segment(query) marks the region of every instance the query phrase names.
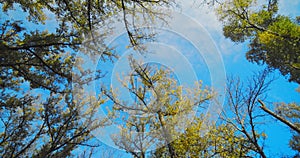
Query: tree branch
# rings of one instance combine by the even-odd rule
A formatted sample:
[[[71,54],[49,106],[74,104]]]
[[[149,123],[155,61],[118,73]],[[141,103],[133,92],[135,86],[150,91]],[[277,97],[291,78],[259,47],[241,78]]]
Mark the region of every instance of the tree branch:
[[[299,133],[300,133],[300,129],[292,123],[280,116],[268,109],[265,105],[261,100],[259,100],[257,101],[261,104],[260,108],[264,111],[280,121],[288,126],[295,131]]]

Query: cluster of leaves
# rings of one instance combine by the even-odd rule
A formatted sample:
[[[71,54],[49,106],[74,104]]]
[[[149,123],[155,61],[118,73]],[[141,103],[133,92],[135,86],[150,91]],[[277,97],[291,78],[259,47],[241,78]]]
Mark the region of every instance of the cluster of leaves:
[[[245,146],[249,143],[241,136],[236,134],[235,129],[231,126],[227,124],[223,124],[216,126],[210,126],[209,128],[204,130],[202,126],[203,119],[197,118],[181,136],[177,139],[171,142],[175,149],[178,157],[241,157],[246,155],[249,151]],[[168,151],[164,147],[159,149],[152,153],[152,157],[169,157]],[[203,132],[208,129],[209,132],[204,135]]]
[[[128,115],[124,114],[125,127],[121,127],[121,133],[113,137],[115,144],[136,156],[137,157],[145,157],[146,152],[151,146],[159,144],[167,146],[171,156],[176,157],[175,148],[170,144],[178,134],[178,131],[182,131],[188,118],[194,110],[201,106],[201,104],[213,97],[213,93],[207,89],[202,89],[200,84],[195,85],[196,89],[184,90],[183,87],[178,85],[177,81],[173,78],[169,71],[161,69],[157,67],[147,65],[147,66],[139,64],[134,60],[132,60],[131,65],[133,72],[127,81],[123,81],[123,86],[133,95],[134,101],[130,103],[120,100],[118,95],[112,91],[108,91],[104,93],[114,102],[113,112],[119,117],[123,115],[120,111],[126,111]]]
[[[224,24],[223,31],[225,36],[235,42],[243,42],[247,40],[249,41],[249,46],[250,50],[247,52],[246,56],[249,61],[259,63],[257,64],[262,64],[266,63],[270,68],[279,70],[284,76],[288,75],[290,81],[300,83],[300,54],[299,50],[300,34],[300,30],[299,21],[298,21],[287,16],[277,14],[278,10],[278,0],[269,0],[267,5],[260,6],[256,6],[256,0],[230,0],[221,4],[217,11],[220,19]]]

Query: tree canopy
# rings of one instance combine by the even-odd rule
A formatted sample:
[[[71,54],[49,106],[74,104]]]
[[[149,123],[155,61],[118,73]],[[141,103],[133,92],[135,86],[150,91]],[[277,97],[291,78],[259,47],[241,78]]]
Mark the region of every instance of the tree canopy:
[[[270,156],[264,145],[267,136],[261,123],[267,117],[265,111],[289,126],[293,131],[293,136],[290,141],[290,147],[297,152],[295,157],[300,156],[299,115],[299,103],[277,103],[274,113],[265,102],[267,91],[273,79],[268,76],[270,70],[277,69],[285,76],[289,76],[289,80],[300,85],[300,18],[286,16],[278,14],[278,0],[269,0],[264,6],[257,6],[255,0],[201,1],[202,4],[207,3],[218,6],[217,13],[224,25],[223,30],[224,36],[235,42],[249,42],[249,49],[245,57],[252,62],[268,65],[269,70],[258,72],[247,80],[243,81],[237,77],[229,78],[226,87],[226,94],[219,94],[214,91],[214,87],[210,87],[198,80],[192,88],[181,85],[172,71],[162,66],[143,64],[136,59],[130,58],[131,73],[121,79],[121,84],[131,95],[131,103],[109,87],[101,87],[99,95],[91,95],[83,89],[93,81],[106,77],[103,69],[91,69],[85,68],[81,58],[77,53],[100,56],[100,62],[105,63],[119,59],[115,49],[105,41],[114,30],[114,23],[121,22],[130,44],[126,49],[132,48],[143,53],[148,52],[141,47],[146,40],[154,40],[155,34],[144,28],[140,28],[139,24],[151,24],[158,20],[166,22],[167,14],[159,8],[176,6],[177,1],[157,0],[62,0],[26,1],[0,0],[1,11],[0,16],[0,141],[0,157],[92,157],[93,153],[101,144],[92,133],[96,130],[114,123],[118,122],[120,131],[117,135],[110,135],[115,145],[135,157],[264,157]],[[213,125],[205,125],[210,114],[205,112],[218,95],[227,96],[219,120]],[[107,104],[111,104],[108,117],[98,118],[98,109]],[[49,24],[49,15],[54,17],[53,28],[49,29],[42,27]],[[21,10],[24,15],[9,15],[15,10]],[[82,46],[88,46],[86,50],[82,52]],[[78,154],[80,149],[88,151]],[[26,26],[28,23],[37,27]]]
[[[293,18],[287,16],[278,14],[278,0],[268,0],[268,3],[258,7],[256,0],[230,0],[221,4],[218,10],[218,14],[220,19],[224,24],[223,30],[224,36],[235,42],[242,42],[249,41],[249,49],[246,54],[246,58],[250,61],[260,64],[267,64],[270,68],[279,70],[282,74],[282,75],[289,76],[289,80],[300,84],[300,59],[299,46],[300,28],[299,17]]]
[[[123,20],[124,25],[130,38],[132,46],[137,45],[138,30],[133,30],[136,26],[133,20],[129,20],[128,15],[133,15],[138,12],[148,16],[157,16],[158,12],[153,7],[160,5],[168,6],[172,3],[168,1],[127,1],[123,0],[109,1],[88,0],[84,1],[70,1],[66,0],[50,1],[12,1],[8,1],[1,1],[1,7],[0,52],[0,82],[1,88],[0,93],[1,123],[0,152],[3,157],[63,157],[70,156],[74,150],[80,146],[98,147],[99,143],[93,143],[92,130],[104,125],[105,120],[95,118],[96,109],[106,101],[102,97],[85,96],[85,93],[76,91],[91,81],[102,77],[101,73],[90,70],[72,72],[73,69],[82,70],[81,64],[75,64],[77,59],[76,54],[83,42],[85,35],[94,35],[103,38],[96,42],[99,49],[90,51],[100,55],[103,59],[115,56],[103,41],[110,30],[108,18],[112,17]],[[38,26],[47,25],[47,18],[49,14],[55,17],[56,28],[51,28],[52,32],[40,26],[36,29],[27,27],[24,23],[32,23]],[[21,20],[13,20],[16,18],[8,14],[15,9],[22,9],[24,14]],[[99,28],[104,31],[96,35],[90,32]],[[120,11],[124,16],[117,16]]]

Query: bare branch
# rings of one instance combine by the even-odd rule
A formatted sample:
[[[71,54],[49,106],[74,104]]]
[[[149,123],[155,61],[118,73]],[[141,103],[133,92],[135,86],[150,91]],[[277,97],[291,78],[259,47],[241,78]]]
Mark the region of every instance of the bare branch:
[[[280,116],[270,110],[265,106],[264,102],[263,102],[260,100],[257,101],[261,104],[260,108],[264,111],[280,121],[288,126],[292,129],[299,133],[300,133],[300,129],[292,123]]]

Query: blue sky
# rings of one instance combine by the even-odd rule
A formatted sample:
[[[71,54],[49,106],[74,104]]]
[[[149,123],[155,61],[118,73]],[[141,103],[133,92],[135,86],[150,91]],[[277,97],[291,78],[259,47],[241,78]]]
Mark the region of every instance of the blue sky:
[[[151,59],[157,62],[168,66],[175,71],[183,81],[181,82],[189,84],[196,78],[203,80],[205,84],[212,85],[212,75],[215,73],[223,73],[230,75],[238,76],[242,79],[246,79],[251,76],[254,71],[262,70],[265,66],[260,66],[248,62],[245,58],[245,53],[247,50],[247,45],[233,43],[223,37],[222,32],[222,26],[217,19],[211,8],[204,7],[200,7],[192,1],[180,0],[181,9],[178,11],[190,19],[187,24],[187,19],[183,19],[178,18],[173,21],[172,27],[168,30],[162,30],[162,34],[158,38],[160,44],[151,43],[152,46],[155,45],[155,50],[165,51],[155,59],[155,55],[143,59]],[[263,127],[267,135],[266,146],[266,153],[280,154],[292,152],[288,146],[288,142],[291,135],[289,129],[283,124],[269,117],[266,121],[270,121]],[[288,83],[286,78],[281,76],[278,72],[273,72],[279,78],[274,81],[268,94],[268,101],[273,102],[300,102],[300,94],[294,91],[299,86],[293,83]],[[279,3],[279,13],[294,17],[300,14],[300,0],[281,0]],[[111,64],[106,63],[102,65],[98,64],[97,66],[105,69],[112,76],[102,81],[109,83],[116,82],[114,75],[121,73],[122,65],[127,62],[120,60],[118,62]],[[117,44],[120,55],[131,54],[133,50],[126,50],[125,46],[128,45],[128,41],[121,37],[116,38],[112,36],[113,44]],[[46,29],[52,32],[55,27],[54,17],[50,13],[47,25],[37,26],[30,23],[25,23],[24,25],[31,28]],[[120,157],[130,157],[129,154],[118,151],[113,151],[116,150],[103,145],[103,149],[107,151],[110,150],[115,152]],[[20,19],[24,18],[22,11],[17,10],[9,14],[15,19]],[[210,56],[214,54],[204,54],[213,50],[217,51],[214,55],[221,59],[211,60]],[[170,53],[178,52],[171,61],[169,59]],[[207,43],[197,44],[194,39],[201,41],[210,41]],[[179,69],[183,67],[176,67],[176,63],[184,65],[184,69]],[[205,36],[197,34],[200,30]],[[115,35],[124,31],[122,28]],[[221,64],[221,69],[214,66]],[[188,73],[187,69],[191,69],[192,73]],[[217,85],[223,83],[216,81]],[[169,30],[177,30],[171,33]],[[195,31],[193,37],[191,32]],[[181,35],[176,34],[180,31]],[[186,80],[191,78],[193,80]],[[208,35],[210,39],[207,39]]]

